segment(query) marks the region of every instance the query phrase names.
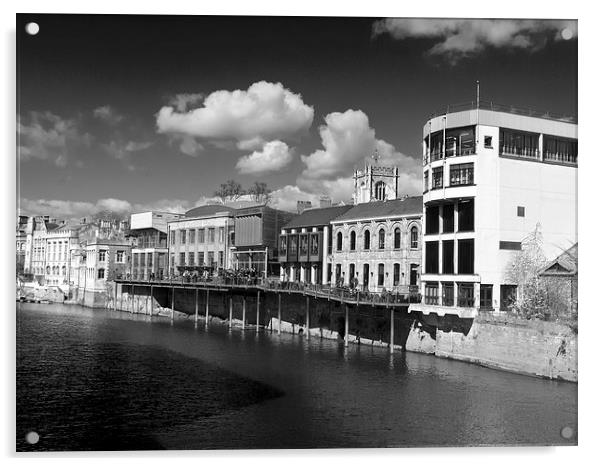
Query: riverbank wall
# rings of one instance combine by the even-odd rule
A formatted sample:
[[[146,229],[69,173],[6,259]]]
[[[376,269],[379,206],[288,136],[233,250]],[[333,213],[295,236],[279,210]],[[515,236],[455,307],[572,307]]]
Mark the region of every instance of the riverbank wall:
[[[440,316],[411,312],[405,307],[394,311],[394,349],[425,353],[478,364],[497,369],[535,376],[576,382],[578,377],[577,364],[577,330],[565,323],[523,319],[504,314],[480,314],[473,318],[462,318],[452,315]],[[193,318],[198,308],[199,320],[203,321],[208,304],[210,318],[225,321],[229,318],[231,300],[233,323],[242,324],[244,312],[245,325],[262,327],[277,332],[279,299],[280,303],[280,331],[288,333],[307,333],[324,338],[343,339],[345,335],[345,305],[335,300],[316,299],[298,294],[260,293],[257,307],[258,293],[232,293],[187,289],[155,288],[151,294],[149,287],[131,287],[118,285],[116,308],[128,312],[170,316],[172,304],[177,318]],[[390,346],[390,309],[360,305],[349,307],[349,343],[373,346]],[[310,328],[306,329],[306,309],[309,309]],[[106,306],[114,308],[110,299]]]

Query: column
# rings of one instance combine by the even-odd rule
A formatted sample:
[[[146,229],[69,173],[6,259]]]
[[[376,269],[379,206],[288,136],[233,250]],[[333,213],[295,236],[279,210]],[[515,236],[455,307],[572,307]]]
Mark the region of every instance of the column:
[[[246,296],[243,296],[242,316],[242,327],[244,331],[246,320]]]
[[[229,298],[229,313],[228,328],[231,329],[232,327],[232,316],[233,310],[232,295],[230,295]]]
[[[173,321],[174,317],[175,296],[175,287],[172,286],[172,291],[171,310],[171,321]]]
[[[280,336],[281,332],[281,296],[282,296],[281,292],[278,292],[278,333]]]
[[[329,227],[324,225],[323,231],[322,242],[323,240],[322,249],[322,284],[325,285],[328,283],[329,278],[327,272],[327,268],[329,260],[328,255],[328,247]]]
[[[196,288],[195,291],[195,326],[197,325],[198,319],[198,288]]]
[[[349,307],[346,303],[345,308],[345,329],[344,346],[348,348],[349,334]]]
[[[310,327],[310,308],[309,310],[310,304],[310,297],[306,295],[306,337],[309,341],[310,333],[309,331]]]
[[[209,319],[209,290],[207,290],[206,295],[206,300],[205,319],[205,327],[208,327]]]
[[[260,312],[260,291],[257,291],[256,313],[256,333],[259,333]]]
[[[390,353],[393,354],[394,350],[394,309],[392,306],[390,309],[390,343],[389,347],[390,349]]]

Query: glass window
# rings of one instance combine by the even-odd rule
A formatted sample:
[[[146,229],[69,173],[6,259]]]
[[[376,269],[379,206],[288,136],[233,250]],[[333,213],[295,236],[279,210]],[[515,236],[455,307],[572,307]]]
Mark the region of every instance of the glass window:
[[[382,181],[378,181],[375,185],[375,196],[376,200],[382,201],[385,199],[386,195],[386,186],[384,182]]]
[[[544,161],[548,161],[575,164],[577,163],[577,140],[571,139],[561,138],[544,135],[543,137],[544,151]]]
[[[297,235],[290,235],[288,239],[289,245],[289,249],[288,247],[289,252],[292,256],[296,256],[297,255],[298,237]]]
[[[425,214],[426,216],[426,234],[435,234],[439,233],[439,205],[434,205],[432,206],[427,206]]]
[[[208,265],[213,267],[214,265],[214,252],[208,252]]]
[[[500,138],[499,151],[500,155],[509,155],[537,159],[539,155],[539,134],[535,133],[532,133],[500,128]]]
[[[223,251],[219,251],[218,254],[218,265],[219,267],[223,267],[224,265],[224,253]]]
[[[104,279],[105,277],[105,270],[104,268],[100,268],[99,270],[98,268],[98,276],[97,274],[98,279]]]
[[[224,227],[220,227],[219,230],[219,243],[223,243],[225,238],[225,231]]]
[[[342,232],[338,232],[337,235],[337,240],[336,245],[337,251],[341,251],[342,250],[342,246],[343,238]]]
[[[411,229],[410,235],[411,241],[411,249],[417,249],[418,247],[418,228],[414,225]]]
[[[393,267],[393,284],[394,286],[398,286],[400,283],[400,265],[399,263],[395,263]]]
[[[432,189],[439,189],[443,187],[443,167],[437,167],[432,169]]]
[[[195,265],[195,253],[193,252],[189,252],[188,259],[188,265],[192,266]]]
[[[180,233],[180,243],[182,244],[186,244],[186,230],[181,230]]]
[[[394,231],[394,248],[397,249],[401,248],[401,230],[398,226]]]
[[[454,274],[454,240],[446,240],[442,242],[442,250],[443,274]]]
[[[474,239],[465,239],[463,240],[458,240],[458,274],[474,274]]]
[[[458,300],[457,302],[459,307],[474,307],[474,283],[458,283]]]
[[[525,217],[525,207],[523,206],[517,206],[517,216],[521,217]]]
[[[384,269],[384,264],[380,263],[382,264],[378,264],[378,286],[383,286],[384,284],[384,278],[385,274]]]
[[[300,237],[299,251],[301,256],[307,256],[308,252],[308,235],[303,233]]]
[[[492,297],[493,285],[489,284],[480,284],[480,309],[491,309],[493,301],[492,302]]]
[[[116,253],[116,262],[122,263],[123,261],[124,263],[124,251],[118,250]]]
[[[442,210],[443,218],[443,222],[442,229],[443,233],[449,233],[454,232],[454,204],[444,204]]]
[[[215,243],[215,228],[208,228],[208,243]]]
[[[180,255],[180,259],[179,264],[180,266],[184,266],[185,264],[185,252],[181,252]]]
[[[356,264],[353,263],[349,264],[349,274],[348,281],[350,286],[353,286],[354,284],[355,272],[355,265]]]
[[[382,227],[379,231],[378,236],[378,245],[379,249],[384,249],[385,247],[385,231]]]
[[[439,255],[438,257],[439,246],[438,241],[427,241],[425,244],[426,249],[425,254],[425,262],[426,260],[425,269],[425,273],[437,274],[439,273],[438,266]]]
[[[350,249],[351,251],[355,251],[356,247],[356,233],[355,231],[351,231],[350,236]]]
[[[310,254],[313,256],[318,256],[319,254],[319,235],[317,234],[311,234],[310,245]]]
[[[458,202],[458,231],[474,231],[474,200],[470,199],[472,200]]]
[[[438,292],[438,282],[427,282],[425,285],[425,304],[430,305],[439,305]]]
[[[98,261],[101,262],[105,262],[106,260],[106,256],[107,252],[104,250],[100,250],[98,254]]]
[[[198,255],[198,263],[196,263],[200,266],[203,266],[205,263],[204,252],[199,252]]]
[[[364,233],[364,249],[370,249],[370,232],[369,230],[365,230]]]
[[[285,256],[287,252],[287,237],[286,235],[282,235],[280,236],[279,249],[279,255],[281,256]]]
[[[147,253],[147,261],[148,267],[152,267],[153,265],[153,253],[149,253],[151,252]]]
[[[442,282],[442,304],[445,306],[454,306],[454,282]]]
[[[450,165],[450,186],[472,185],[474,183],[473,170],[474,172],[473,163],[468,163],[466,164],[458,164]]]
[[[198,230],[198,239],[199,243],[205,243],[205,230],[204,228]]]
[[[424,172],[424,184],[423,191],[426,193],[429,189],[429,174],[428,170]]]

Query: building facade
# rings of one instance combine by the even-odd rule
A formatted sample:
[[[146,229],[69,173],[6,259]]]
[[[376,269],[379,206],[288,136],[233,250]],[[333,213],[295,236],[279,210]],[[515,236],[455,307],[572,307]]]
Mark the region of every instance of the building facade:
[[[330,233],[330,223],[333,219],[346,212],[354,206],[349,205],[321,208],[309,209],[293,219],[283,227],[279,238],[278,257],[280,264],[280,281],[295,281],[314,284],[327,284],[330,280],[329,264],[328,259],[332,243],[332,237]]]
[[[515,298],[517,287],[507,276],[507,266],[521,249],[522,242],[537,228],[542,234],[544,252],[550,259],[577,242],[576,205],[577,173],[577,125],[570,122],[518,114],[511,111],[481,108],[450,113],[429,119],[423,129],[424,218],[422,292],[422,304],[411,306],[424,312],[432,312],[443,306],[448,313],[452,307],[460,311],[468,309],[506,310]]]
[[[391,167],[378,165],[376,164],[365,164],[364,168],[355,170],[353,177],[354,181],[354,188],[353,203],[357,204],[375,201],[393,200],[398,198],[398,189],[399,171],[398,167]],[[379,159],[375,157],[376,161]]]
[[[422,219],[422,197],[409,197],[407,198],[358,204],[330,222],[332,233],[332,245],[329,257],[330,282],[334,284],[355,287],[367,292],[381,292],[385,290],[393,292],[406,293],[417,291],[420,281]]]
[[[235,209],[222,205],[207,205],[198,207],[186,212],[185,217],[168,222],[169,236],[169,261],[170,273],[174,275],[180,275],[187,271],[191,272],[212,274],[220,269],[231,269],[231,249],[234,230],[234,215]]]

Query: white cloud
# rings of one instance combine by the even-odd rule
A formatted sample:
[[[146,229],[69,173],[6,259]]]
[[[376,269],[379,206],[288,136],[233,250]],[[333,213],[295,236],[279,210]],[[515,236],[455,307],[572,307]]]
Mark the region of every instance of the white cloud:
[[[292,92],[279,83],[261,81],[253,84],[246,90],[236,90],[232,91],[222,90],[209,94],[198,108],[190,109],[191,101],[184,98],[172,100],[172,105],[162,107],[156,115],[157,128],[159,133],[185,135],[211,141],[232,141],[238,144],[241,149],[254,149],[264,142],[277,139],[281,140],[301,135],[308,130],[313,120],[314,109],[303,102],[301,95]],[[196,103],[200,103],[201,98],[197,97]],[[184,107],[188,111],[181,111]]]
[[[393,145],[375,137],[375,130],[370,127],[368,118],[363,111],[350,109],[343,113],[337,112],[329,114],[325,117],[325,123],[319,129],[323,147],[309,155],[302,155],[301,160],[307,166],[298,178],[297,183],[301,189],[311,192],[317,192],[331,195],[333,199],[346,200],[351,197],[353,186],[352,180],[349,176],[353,171],[354,167],[360,167],[373,156],[377,149],[379,157],[379,164],[387,166],[398,166],[400,170],[399,193],[418,194],[422,186],[420,161],[397,151]]]
[[[169,101],[169,105],[175,107],[178,112],[184,112],[189,110],[190,108],[199,103],[205,98],[204,94],[198,93],[180,93],[172,97]]]
[[[117,112],[114,108],[109,105],[105,105],[97,108],[93,110],[93,116],[112,125],[116,125],[125,118]]]
[[[179,136],[174,136],[174,140],[178,142],[180,151],[185,154],[190,156],[195,157],[204,150],[204,147],[193,137],[186,135]]]
[[[299,200],[312,202],[312,207],[315,207],[319,205],[319,194],[311,193],[304,191],[297,186],[287,185],[273,191],[271,195],[270,206],[277,209],[289,211],[297,211],[297,202]]]
[[[241,157],[236,165],[239,173],[246,174],[256,174],[272,172],[281,170],[292,162],[293,156],[291,151],[286,143],[279,141],[272,141],[265,144],[261,151],[255,151],[251,154]]]
[[[124,163],[129,170],[134,170],[135,168],[131,161],[131,156],[133,153],[142,151],[152,146],[154,142],[146,141],[126,141],[114,140],[109,143],[102,144],[102,146],[108,154]]]
[[[71,154],[75,151],[91,144],[92,138],[90,134],[81,132],[78,121],[74,119],[65,119],[48,111],[44,112],[33,111],[25,118],[18,116],[17,124],[18,138],[18,150],[20,161],[24,162],[36,159],[49,161],[60,167],[66,167]]]
[[[427,19],[405,18],[387,18],[373,23],[373,35],[388,34],[396,39],[417,38],[434,39],[438,41],[427,53],[431,55],[438,55],[447,57],[452,63],[465,56],[477,54],[489,47],[498,48],[510,48],[536,50],[544,46],[549,39],[556,40],[567,40],[577,36],[577,22],[564,20],[526,20],[504,19]]]

